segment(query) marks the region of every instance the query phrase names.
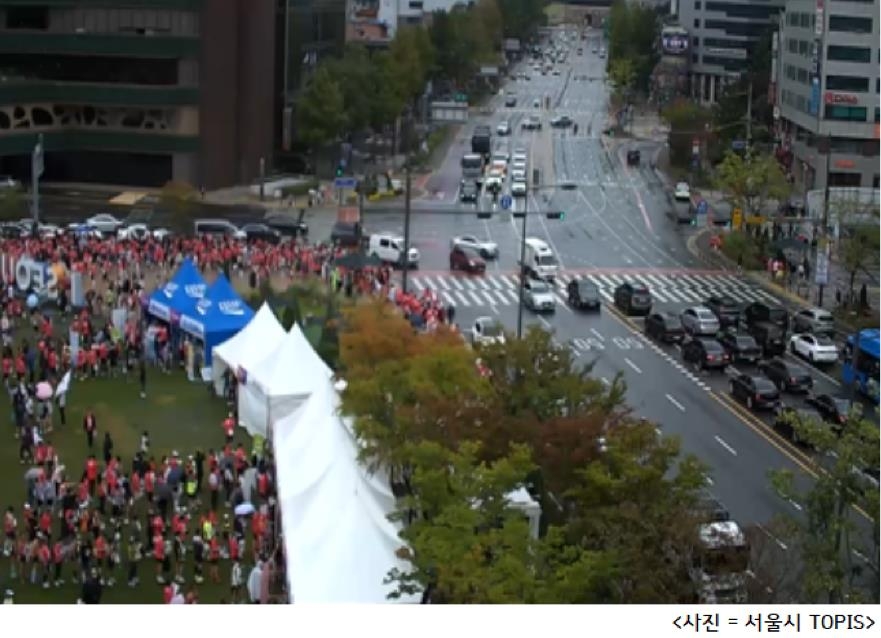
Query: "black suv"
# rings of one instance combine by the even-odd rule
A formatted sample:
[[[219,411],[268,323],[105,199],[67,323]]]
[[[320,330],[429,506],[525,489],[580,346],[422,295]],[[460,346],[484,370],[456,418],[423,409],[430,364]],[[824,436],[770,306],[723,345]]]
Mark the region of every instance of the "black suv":
[[[336,222],[333,227],[331,233],[331,242],[339,246],[356,247],[361,244],[363,236],[363,228],[359,222]]]
[[[656,312],[647,316],[645,320],[645,332],[647,336],[663,342],[672,343],[681,343],[685,335],[681,321],[678,315],[670,312]]]
[[[617,307],[628,315],[647,315],[651,312],[652,302],[651,295],[648,288],[642,284],[626,282],[619,285],[614,292],[614,302]]]
[[[782,355],[786,352],[785,333],[778,325],[768,322],[759,322],[748,327],[748,332],[753,336],[757,343],[761,347],[765,357],[769,357]]]
[[[476,182],[469,180],[464,180],[461,184],[459,196],[461,202],[477,202],[479,195],[479,188]]]
[[[729,357],[719,342],[714,339],[708,338],[695,338],[684,343],[682,347],[682,356],[683,360],[701,369],[721,369],[726,367],[729,363]]]
[[[813,380],[809,373],[803,368],[780,357],[779,357],[760,363],[758,369],[777,386],[780,390],[792,393],[808,392],[813,386]]]
[[[245,234],[248,241],[258,240],[273,244],[277,244],[281,241],[281,236],[280,232],[270,227],[266,224],[260,223],[250,223],[244,225],[241,229]]]
[[[733,378],[730,383],[730,392],[734,398],[746,404],[749,409],[775,409],[779,407],[780,397],[777,387],[767,377],[742,374]]]
[[[756,324],[762,322],[769,322],[776,325],[785,333],[789,328],[789,316],[785,308],[777,306],[771,306],[763,302],[753,302],[744,308],[743,313],[743,318],[747,326],[751,327]]]
[[[754,364],[761,358],[762,350],[752,336],[729,331],[724,333],[717,339],[729,355],[732,361],[736,362],[741,361]]]
[[[276,211],[268,212],[264,217],[264,223],[271,228],[279,232],[282,236],[295,238],[308,236],[309,230],[308,226],[304,220],[306,212],[305,209],[300,209],[299,213],[296,218],[287,213]]]
[[[806,399],[806,403],[817,410],[825,421],[838,425],[845,425],[852,406],[850,400],[834,397],[827,394],[821,394],[814,396],[810,396]]]
[[[569,304],[574,308],[579,309],[588,309],[600,311],[601,306],[601,300],[599,290],[595,284],[583,279],[574,279],[567,284],[567,296]]]
[[[741,312],[741,305],[730,297],[722,295],[715,295],[708,297],[703,304],[712,311],[718,319],[722,329],[731,326],[736,326]]]

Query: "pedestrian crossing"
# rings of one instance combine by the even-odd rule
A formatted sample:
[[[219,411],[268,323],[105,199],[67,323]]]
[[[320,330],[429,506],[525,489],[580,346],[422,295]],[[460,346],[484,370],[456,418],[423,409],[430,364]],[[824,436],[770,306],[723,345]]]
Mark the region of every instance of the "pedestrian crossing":
[[[773,296],[760,288],[737,276],[725,273],[666,272],[648,273],[644,272],[627,273],[620,271],[594,271],[583,273],[561,273],[557,278],[554,292],[558,304],[566,304],[566,286],[573,278],[583,278],[594,283],[605,302],[612,303],[615,288],[625,281],[640,283],[648,287],[656,305],[690,305],[702,303],[706,298],[715,295],[725,295],[743,304],[758,301],[778,303]],[[471,276],[448,273],[414,273],[408,277],[413,290],[418,293],[428,289],[436,293],[447,303],[459,307],[505,306],[518,304],[519,278],[516,273],[489,273],[482,276]]]

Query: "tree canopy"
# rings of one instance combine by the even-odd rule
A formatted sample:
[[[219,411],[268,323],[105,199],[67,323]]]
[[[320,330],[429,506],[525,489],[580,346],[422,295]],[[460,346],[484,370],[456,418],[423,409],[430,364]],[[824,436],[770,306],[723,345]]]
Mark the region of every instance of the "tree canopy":
[[[647,90],[651,74],[658,60],[656,42],[659,30],[657,13],[652,7],[639,3],[616,0],[612,4],[608,17],[609,27],[609,52],[610,68],[617,61],[627,60],[631,67],[636,88]]]
[[[341,408],[353,416],[366,463],[390,467],[399,500],[398,517],[407,522],[401,536],[408,546],[401,551],[413,569],[388,575],[399,594],[421,591],[430,602],[536,603],[671,602],[691,600],[691,587],[686,567],[698,531],[692,510],[706,471],[694,458],[681,456],[677,440],[659,436],[651,423],[633,418],[623,402],[624,385],[617,379],[609,388],[592,377],[590,367],[576,367],[569,350],[555,344],[549,334],[533,327],[523,339],[472,349],[452,330],[418,335],[389,303],[375,302],[348,308],[340,328],[340,372],[347,381]],[[510,504],[509,493],[524,486],[542,506],[544,517],[540,538],[531,538],[522,513]],[[488,374],[478,372],[478,356]]]
[[[763,213],[766,206],[771,200],[782,201],[788,199],[791,188],[777,160],[770,155],[748,153],[744,156],[733,152],[727,152],[721,163],[716,166],[716,186],[724,192],[733,205],[741,209],[745,215],[758,215]]]

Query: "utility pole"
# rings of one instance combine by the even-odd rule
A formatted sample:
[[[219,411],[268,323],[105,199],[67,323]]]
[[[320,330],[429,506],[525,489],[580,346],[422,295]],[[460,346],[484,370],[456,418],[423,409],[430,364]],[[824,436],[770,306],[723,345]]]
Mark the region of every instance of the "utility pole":
[[[404,227],[404,254],[402,260],[402,266],[403,270],[402,277],[402,292],[407,295],[408,287],[408,276],[410,265],[409,259],[410,237],[411,199],[411,179],[409,161],[405,165],[405,204]]]
[[[44,171],[44,157],[43,134],[39,134],[36,144],[32,152],[32,193],[31,210],[33,222],[33,232],[36,233],[37,225],[39,222],[39,180]]]
[[[525,263],[526,240],[529,196],[530,194],[529,182],[527,180],[526,194],[524,201],[524,208],[522,222],[520,247],[519,270],[520,268],[518,303],[517,328],[517,336],[518,340],[522,339],[523,327],[524,303],[524,293],[526,272]],[[535,175],[533,175],[533,181],[535,181]]]
[[[746,141],[747,149],[751,148],[752,130],[752,82],[750,78],[748,82],[747,98],[748,97],[746,120]]]

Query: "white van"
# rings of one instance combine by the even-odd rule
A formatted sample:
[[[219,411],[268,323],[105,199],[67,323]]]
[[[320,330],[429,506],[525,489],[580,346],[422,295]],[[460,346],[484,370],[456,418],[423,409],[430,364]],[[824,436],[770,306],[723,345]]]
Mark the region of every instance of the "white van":
[[[403,257],[404,247],[404,238],[398,235],[384,234],[375,234],[370,236],[368,247],[368,254],[376,256],[382,260],[399,266],[403,266],[405,262]],[[420,256],[418,249],[410,246],[409,251],[408,267],[413,268],[418,267]]]
[[[558,261],[554,253],[546,242],[538,238],[532,237],[528,237],[525,241],[525,259],[523,266],[529,274],[536,278],[553,281],[555,279],[559,266]]]

